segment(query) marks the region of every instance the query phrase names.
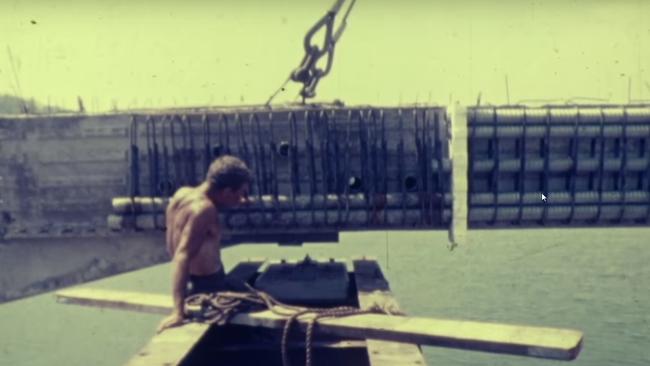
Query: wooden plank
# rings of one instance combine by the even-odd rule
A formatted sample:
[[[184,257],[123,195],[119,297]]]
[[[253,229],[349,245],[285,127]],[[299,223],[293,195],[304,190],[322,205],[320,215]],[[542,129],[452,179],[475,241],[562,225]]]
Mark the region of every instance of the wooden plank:
[[[575,359],[580,351],[583,336],[581,332],[573,330],[454,320],[397,316],[389,316],[377,314],[365,314],[339,318],[319,320],[316,331],[323,334],[338,336],[344,338],[367,338],[390,341],[498,353],[544,358],[567,360]],[[59,292],[58,297],[63,301],[102,307],[116,307],[122,309],[131,309],[159,313],[162,308],[166,307],[171,311],[171,298],[161,295],[142,294],[137,298],[131,293],[103,291],[94,293],[87,289],[82,292],[76,292],[69,290]],[[280,329],[284,327],[286,318],[266,309],[266,311],[236,314],[231,320],[231,324]],[[309,317],[300,318],[299,325],[305,331]]]
[[[169,295],[148,293],[122,291],[85,288],[73,288],[56,291],[55,296],[58,302],[68,304],[72,304],[104,308],[141,312],[154,314],[169,315],[173,307],[173,303],[172,299]]]
[[[190,323],[180,327],[172,328],[154,336],[146,346],[127,362],[127,366],[162,365],[167,366],[180,364],[209,329],[209,324]],[[161,294],[146,294],[130,292],[119,292],[120,296],[115,296],[115,291],[105,290],[97,290],[85,288],[62,290],[56,294],[59,301],[83,305],[98,306],[102,300],[111,299],[100,306],[128,310],[168,315],[172,307],[172,300],[170,296]],[[241,289],[246,287],[242,284],[248,281],[256,274],[259,267],[263,264],[265,260],[252,260],[245,262],[241,262],[230,271],[226,277],[227,283],[235,288]]]
[[[378,306],[391,312],[399,312],[401,311],[397,302],[390,291],[388,283],[385,279],[379,266],[375,260],[358,259],[353,261],[353,265],[357,290],[357,295],[360,308],[367,309],[374,306]],[[367,340],[367,351],[371,366],[408,365],[426,365],[426,362],[418,345],[413,344],[372,340]]]
[[[312,349],[321,349],[319,348],[336,349],[366,348],[366,342],[362,340],[342,340],[340,341],[315,341],[311,343]],[[272,350],[278,350],[281,344],[255,344],[245,343],[243,344],[239,344],[227,345],[218,347],[218,351],[238,352],[245,351]],[[304,350],[306,346],[304,342],[289,342],[287,345],[289,349],[297,349]]]
[[[346,338],[365,338],[443,347],[553,359],[571,360],[578,356],[582,342],[582,333],[574,330],[523,326],[481,322],[398,316],[390,316],[375,314],[364,314],[340,318],[318,320],[317,331],[324,334],[335,335]],[[286,318],[269,311],[246,314],[237,314],[230,322],[234,324],[272,328],[283,328]],[[309,317],[300,319],[300,328],[306,329]]]
[[[127,366],[174,365],[181,363],[201,339],[209,329],[209,324],[190,323],[181,327],[169,329],[153,337],[148,344],[127,363]],[[226,282],[235,289],[245,289],[244,283],[250,281],[257,272],[258,268],[264,263],[265,259],[256,259],[238,263],[226,276]],[[164,298],[171,302],[170,296],[164,295]],[[171,308],[167,308],[165,314],[169,314]],[[123,306],[128,302],[122,302]]]
[[[155,366],[153,365],[166,366],[177,365],[185,358],[188,353],[203,336],[209,328],[209,324],[195,323],[190,323],[180,327],[172,328],[154,336],[145,347],[144,347],[133,357],[127,362],[126,366]]]

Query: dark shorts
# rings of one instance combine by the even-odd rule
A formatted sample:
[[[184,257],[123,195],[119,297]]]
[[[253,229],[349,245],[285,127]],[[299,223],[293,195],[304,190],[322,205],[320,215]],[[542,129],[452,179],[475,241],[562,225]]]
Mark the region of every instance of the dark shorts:
[[[188,295],[192,295],[200,293],[211,293],[221,291],[229,291],[229,287],[226,281],[225,271],[222,269],[214,274],[203,276],[191,275],[189,276],[188,291]]]

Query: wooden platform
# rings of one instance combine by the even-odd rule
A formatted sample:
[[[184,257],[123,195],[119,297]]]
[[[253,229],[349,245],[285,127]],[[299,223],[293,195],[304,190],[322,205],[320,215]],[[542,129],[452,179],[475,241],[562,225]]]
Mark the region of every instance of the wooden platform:
[[[169,329],[153,337],[148,344],[127,363],[127,366],[152,366],[157,365],[164,366],[180,364],[194,348],[198,342],[202,339],[210,327],[206,324],[194,323],[190,323],[180,327]],[[241,262],[227,274],[226,280],[231,287],[242,291],[246,289],[243,283],[247,282],[255,276],[259,267],[264,263],[264,260],[251,260],[246,262]],[[171,312],[170,303],[165,307],[152,307],[166,316]],[[167,301],[172,298],[166,297]],[[124,302],[125,305],[131,302]],[[144,310],[143,307],[137,310]]]
[[[334,337],[350,347],[358,347],[361,343],[345,340],[366,339],[367,355],[370,365],[423,365],[424,361],[418,345],[438,346],[468,350],[561,360],[571,360],[576,358],[581,348],[583,336],[581,332],[573,330],[443,319],[410,317],[397,315],[364,314],[340,318],[319,319],[315,329],[316,334]],[[57,298],[62,302],[101,307],[161,314],[168,314],[173,306],[169,295],[122,292],[79,288],[57,292]],[[165,365],[182,363],[208,331],[212,332],[211,328],[202,324],[190,324],[156,335],[147,346],[130,361],[129,365]],[[355,260],[353,275],[356,282],[356,294],[360,308],[380,307],[392,313],[399,313],[399,306],[390,292],[389,286],[376,262],[372,260]],[[268,310],[259,312],[237,314],[230,320],[230,325],[272,330],[283,328],[286,318]],[[229,278],[239,281],[252,278],[262,261],[242,262],[229,274]],[[309,317],[299,320],[299,327],[305,331]]]
[[[357,293],[360,308],[367,309],[377,306],[394,313],[401,311],[397,302],[390,291],[388,282],[386,281],[380,268],[376,261],[372,260],[359,259],[353,262]],[[370,362],[373,366],[387,366],[391,365],[410,366],[418,366],[426,364],[419,346],[414,344],[373,340],[367,340],[367,351]]]

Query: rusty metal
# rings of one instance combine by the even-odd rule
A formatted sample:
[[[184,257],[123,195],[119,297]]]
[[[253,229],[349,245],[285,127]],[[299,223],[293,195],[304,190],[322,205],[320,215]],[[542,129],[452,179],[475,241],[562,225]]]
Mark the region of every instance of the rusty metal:
[[[140,159],[138,143],[138,126],[136,117],[132,115],[131,120],[131,125],[129,131],[130,140],[129,161],[129,173],[128,177],[129,185],[129,192],[132,197],[140,195],[139,182],[139,176],[140,172],[139,165],[139,159]]]
[[[149,167],[149,193],[152,198],[159,195],[158,189],[159,183],[159,149],[156,136],[155,120],[150,116],[146,116],[145,120],[146,132],[147,152]]]
[[[203,114],[201,118],[203,137],[203,171],[207,172],[212,161],[214,157],[213,153],[213,149],[211,144],[210,133],[210,125],[207,114]]]

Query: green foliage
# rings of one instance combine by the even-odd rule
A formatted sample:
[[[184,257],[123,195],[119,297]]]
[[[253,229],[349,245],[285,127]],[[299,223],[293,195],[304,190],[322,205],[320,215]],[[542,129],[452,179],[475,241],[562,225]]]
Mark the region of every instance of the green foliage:
[[[37,104],[33,98],[29,100],[12,95],[0,95],[0,114],[24,114],[26,109],[27,113],[34,114],[60,113],[65,112],[71,112],[69,110],[54,106],[44,106]]]

